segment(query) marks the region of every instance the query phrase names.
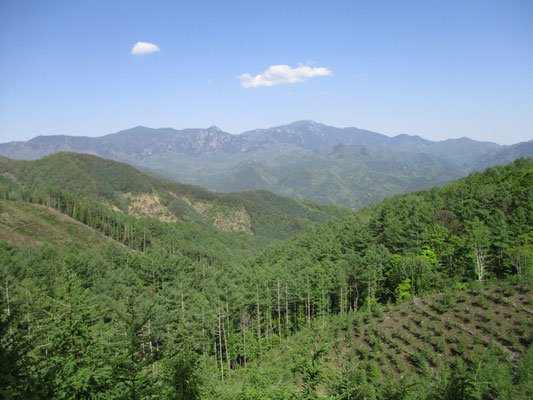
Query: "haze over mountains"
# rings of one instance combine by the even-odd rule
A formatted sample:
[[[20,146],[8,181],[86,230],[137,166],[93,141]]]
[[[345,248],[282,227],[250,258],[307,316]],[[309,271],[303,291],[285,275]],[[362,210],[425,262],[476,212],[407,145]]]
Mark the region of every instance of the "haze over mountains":
[[[177,130],[170,128],[153,129],[141,126],[100,137],[81,137],[61,135],[36,137],[26,142],[13,142],[0,144],[0,155],[15,159],[35,159],[61,151],[81,152],[128,163],[178,181],[200,185],[218,191],[240,191],[254,189],[266,189],[282,195],[324,203],[337,203],[356,208],[375,202],[394,194],[446,184],[474,170],[509,162],[519,157],[533,155],[533,141],[507,146],[465,138],[431,141],[420,137],[403,134],[391,137],[382,134],[353,127],[339,128],[310,121],[298,121],[287,125],[265,129],[257,129],[236,135],[225,132],[214,126],[206,129],[191,129]]]

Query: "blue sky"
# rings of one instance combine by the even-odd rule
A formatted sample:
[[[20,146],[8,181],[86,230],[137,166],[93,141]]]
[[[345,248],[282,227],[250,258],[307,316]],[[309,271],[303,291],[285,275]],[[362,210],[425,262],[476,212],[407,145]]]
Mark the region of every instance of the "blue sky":
[[[409,133],[435,140],[463,136],[506,144],[533,139],[533,1],[429,1],[193,1],[4,1],[0,2],[0,141],[23,140],[42,134],[101,135],[136,126],[187,128],[215,126],[232,133],[308,119],[336,126],[356,126],[390,135]],[[137,42],[155,44],[160,50],[140,55],[130,53]],[[264,74],[273,66],[285,65],[285,70],[273,69],[276,80]]]

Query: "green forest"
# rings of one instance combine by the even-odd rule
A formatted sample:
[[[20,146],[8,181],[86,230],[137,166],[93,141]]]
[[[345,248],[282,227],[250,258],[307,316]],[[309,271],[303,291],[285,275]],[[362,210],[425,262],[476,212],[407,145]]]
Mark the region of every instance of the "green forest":
[[[508,165],[477,172],[444,187],[395,196],[357,211],[288,199],[264,191],[218,194],[144,174],[129,166],[92,156],[61,153],[35,161],[14,161],[0,157],[0,276],[1,282],[0,397],[10,399],[507,399],[533,398],[533,159],[522,158]],[[157,207],[173,220],[134,214],[132,203],[142,194],[158,199]]]

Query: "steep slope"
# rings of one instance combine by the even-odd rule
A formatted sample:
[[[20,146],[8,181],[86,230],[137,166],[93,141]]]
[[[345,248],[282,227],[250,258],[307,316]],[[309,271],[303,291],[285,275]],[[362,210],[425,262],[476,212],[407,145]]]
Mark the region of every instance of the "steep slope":
[[[531,279],[533,272],[533,159],[519,159],[512,164],[476,173],[445,187],[396,196],[334,222],[312,226],[283,242],[275,241],[262,252],[246,251],[257,235],[222,231],[204,221],[168,222],[126,214],[131,209],[144,209],[143,198],[162,194],[161,189],[145,192],[144,184],[153,189],[160,181],[169,194],[175,183],[162,181],[123,165],[129,172],[113,175],[113,162],[97,174],[102,159],[63,153],[36,162],[18,162],[2,159],[1,194],[24,205],[48,204],[137,251],[108,246],[97,250],[51,244],[21,247],[0,241],[0,275],[2,283],[0,334],[3,392],[23,398],[54,398],[58,391],[83,393],[83,397],[116,398],[120,396],[170,398],[175,397],[219,399],[258,398],[298,399],[321,398],[461,398],[464,389],[480,398],[530,399],[532,391]],[[237,195],[265,210],[274,209],[293,216],[314,207],[306,202],[290,202],[270,193],[254,191]],[[106,192],[123,175],[122,191],[137,183],[120,212],[101,202],[118,198],[116,191]],[[92,182],[91,190],[102,190],[103,196],[87,193],[78,181]],[[55,171],[50,165],[63,165],[56,176],[48,176],[37,169]],[[217,194],[200,192],[203,202]],[[58,182],[72,190],[47,186]]]
[[[218,397],[228,399],[240,392],[252,397],[259,386],[266,397],[289,398],[303,392],[307,398],[390,398],[391,393],[406,393],[415,398],[459,398],[458,382],[484,381],[479,397],[528,398],[531,393],[527,377],[516,370],[533,370],[531,287],[533,272],[532,208],[533,204],[533,159],[520,159],[509,165],[473,174],[445,187],[393,197],[339,222],[313,228],[267,250],[256,258],[251,266],[256,279],[251,279],[249,290],[259,292],[255,307],[263,311],[265,338],[254,361],[244,368],[229,371],[224,385],[215,379],[218,370],[212,370],[211,380]],[[514,279],[501,285],[501,280],[512,274]],[[258,347],[248,346],[248,354]],[[384,309],[383,304],[397,303]],[[251,375],[254,383],[247,384]],[[265,347],[270,350],[263,357]]]

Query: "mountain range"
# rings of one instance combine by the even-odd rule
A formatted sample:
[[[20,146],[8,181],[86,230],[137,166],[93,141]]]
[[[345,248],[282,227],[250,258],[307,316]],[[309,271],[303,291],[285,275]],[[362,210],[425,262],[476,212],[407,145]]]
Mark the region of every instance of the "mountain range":
[[[236,135],[225,132],[215,126],[205,129],[191,129],[177,130],[170,128],[153,129],[141,126],[100,137],[81,137],[61,135],[36,137],[28,141],[0,144],[0,155],[15,159],[32,160],[61,151],[87,153],[135,165],[149,172],[186,183],[200,185],[210,189],[225,192],[259,189],[270,190],[281,195],[323,203],[335,203],[357,208],[379,201],[391,195],[448,183],[474,170],[509,162],[520,156],[533,156],[533,141],[507,146],[465,138],[431,141],[420,137],[403,134],[391,137],[375,132],[352,127],[339,128],[310,121],[298,121],[290,124],[266,129],[257,129]]]

